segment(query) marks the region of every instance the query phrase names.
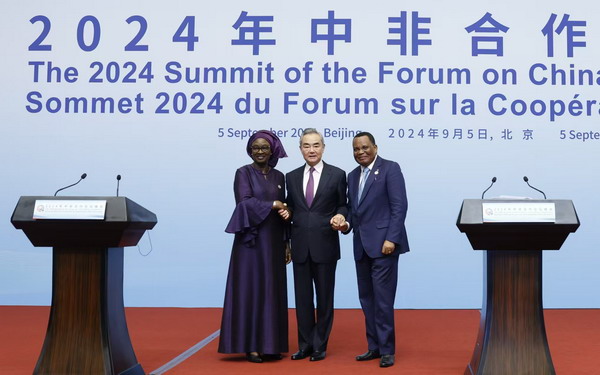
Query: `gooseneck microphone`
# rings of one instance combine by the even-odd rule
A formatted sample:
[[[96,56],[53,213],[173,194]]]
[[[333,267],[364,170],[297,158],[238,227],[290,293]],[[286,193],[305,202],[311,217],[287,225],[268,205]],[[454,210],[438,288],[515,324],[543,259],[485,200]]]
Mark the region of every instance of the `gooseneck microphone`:
[[[117,185],[116,194],[117,198],[119,195],[119,188],[121,177],[121,176],[119,173],[116,177],[117,181]]]
[[[491,183],[488,188],[484,190],[482,194],[481,199],[484,199],[484,196],[486,192],[490,189],[497,180],[496,176],[495,178],[494,176],[491,181]]]
[[[529,187],[543,194],[545,200],[546,198],[547,200],[546,194],[541,190],[537,188],[536,188],[529,184],[529,180],[527,176],[524,176],[523,179],[527,184]]]
[[[87,175],[88,174],[84,173],[80,176],[80,179],[75,183],[64,187],[59,189],[55,192],[54,196],[57,196],[58,192],[59,192],[66,189],[74,186],[81,182],[81,181],[87,177]]]

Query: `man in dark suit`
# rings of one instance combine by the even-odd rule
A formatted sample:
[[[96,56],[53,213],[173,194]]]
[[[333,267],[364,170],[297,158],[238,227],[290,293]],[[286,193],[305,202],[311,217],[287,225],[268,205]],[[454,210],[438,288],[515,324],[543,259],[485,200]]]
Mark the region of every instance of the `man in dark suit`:
[[[398,260],[400,254],[410,251],[404,224],[407,210],[407,199],[404,179],[399,164],[377,156],[377,147],[373,135],[367,132],[360,132],[353,139],[353,155],[359,166],[348,174],[348,218],[346,222],[332,221],[333,227],[347,233],[353,228],[353,243],[360,301],[365,317],[368,351],[356,357],[358,361],[370,360],[380,358],[380,367],[393,366],[395,358],[394,303],[397,284]]]
[[[339,234],[332,226],[333,222],[344,222],[347,214],[346,199],[346,176],[343,170],[323,162],[322,157],[325,145],[321,134],[314,129],[305,129],[300,141],[300,149],[307,164],[286,174],[287,195],[287,204],[292,213],[291,245],[293,266],[299,351],[292,355],[293,360],[303,359],[309,356],[311,361],[323,360],[326,355],[327,344],[333,321],[335,273],[337,261],[340,257]],[[316,290],[317,310],[315,320],[314,294]]]

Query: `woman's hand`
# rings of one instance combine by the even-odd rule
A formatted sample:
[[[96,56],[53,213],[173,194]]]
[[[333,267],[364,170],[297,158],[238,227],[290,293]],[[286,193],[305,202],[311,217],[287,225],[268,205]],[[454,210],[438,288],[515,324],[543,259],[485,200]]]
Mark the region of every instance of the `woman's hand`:
[[[272,209],[276,210],[280,210],[288,208],[286,207],[288,206],[284,203],[278,200],[274,200],[276,201],[273,201]]]

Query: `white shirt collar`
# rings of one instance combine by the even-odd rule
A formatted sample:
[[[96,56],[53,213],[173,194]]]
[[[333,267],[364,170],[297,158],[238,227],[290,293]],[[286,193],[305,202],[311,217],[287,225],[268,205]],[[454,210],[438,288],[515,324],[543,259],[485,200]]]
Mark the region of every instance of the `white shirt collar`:
[[[314,166],[316,173],[317,171],[320,175],[321,174],[324,167],[324,164],[322,160],[321,160]],[[308,174],[311,167],[307,164],[305,164],[304,174]]]
[[[375,163],[376,161],[378,156],[376,155],[373,161],[370,165],[366,166],[369,168],[369,171],[372,171]],[[365,166],[364,168],[361,164],[361,172],[364,172]]]

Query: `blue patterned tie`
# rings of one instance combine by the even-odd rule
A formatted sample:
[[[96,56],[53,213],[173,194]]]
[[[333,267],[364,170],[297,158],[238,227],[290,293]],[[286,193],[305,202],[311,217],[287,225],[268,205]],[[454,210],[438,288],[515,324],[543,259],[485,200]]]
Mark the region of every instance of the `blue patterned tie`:
[[[367,179],[369,174],[370,169],[368,168],[364,168],[363,171],[363,177],[359,185],[358,198],[358,202],[360,202],[362,195],[363,190]]]

